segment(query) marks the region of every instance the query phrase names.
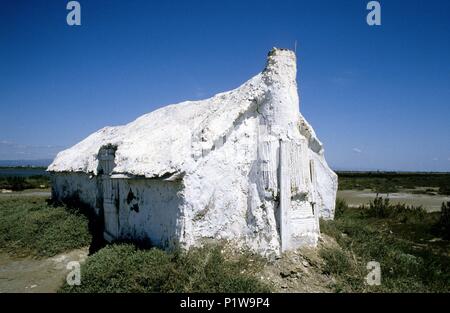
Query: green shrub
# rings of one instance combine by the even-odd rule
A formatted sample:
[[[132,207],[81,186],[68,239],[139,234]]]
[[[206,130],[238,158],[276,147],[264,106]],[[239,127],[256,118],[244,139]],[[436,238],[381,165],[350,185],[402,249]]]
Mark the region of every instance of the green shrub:
[[[334,274],[339,274],[337,275],[348,273],[351,267],[350,262],[348,257],[341,249],[335,248],[327,248],[325,249],[321,249],[319,254],[325,262],[324,272]]]
[[[364,214],[369,217],[384,218],[388,217],[390,214],[391,209],[390,207],[389,198],[384,199],[377,194],[377,195],[374,200],[370,202],[368,207],[364,206],[360,206]]]
[[[45,186],[47,188],[50,184],[50,179],[48,176],[40,175],[29,176],[31,177],[12,176],[8,176],[0,177],[0,189],[7,189],[15,191],[22,191],[26,189],[37,188],[41,188],[41,186]]]
[[[322,269],[324,274],[335,276],[335,282],[330,286],[334,288],[335,292],[343,292],[360,291],[364,289],[364,280],[365,274],[361,265],[357,263],[351,251],[352,250],[345,250],[338,248],[322,248],[319,252],[319,254],[324,261],[324,264]]]
[[[337,225],[335,221],[336,220],[325,220],[321,218],[320,221],[320,232],[328,235],[338,240],[339,238],[340,240],[341,232],[336,226]]]
[[[395,218],[402,219],[404,223],[408,218],[422,218],[427,212],[420,206],[417,207],[404,204],[390,204],[389,198],[384,198],[377,195],[373,201],[370,201],[368,206],[364,205],[359,207],[361,211],[366,217],[383,218]]]
[[[13,190],[14,191],[21,191],[29,187],[24,177],[17,177],[13,176],[15,177],[7,177],[6,179],[6,183],[4,187],[4,188]]]
[[[336,219],[342,217],[342,216],[347,209],[348,209],[348,205],[345,200],[341,198],[337,198],[336,201],[335,212],[335,216],[334,216]]]
[[[443,202],[441,208],[440,216],[438,224],[442,228],[444,237],[447,239],[450,239],[450,201],[446,202],[448,203]]]
[[[398,192],[398,189],[396,185],[392,182],[388,180],[389,181],[384,182],[380,182],[373,187],[372,190],[377,193],[391,193]]]
[[[0,199],[0,249],[17,254],[44,256],[51,256],[72,249],[84,247],[89,245],[91,241],[91,236],[88,229],[88,219],[82,214],[74,209],[70,210],[62,206],[58,206],[54,207],[47,204],[44,198],[37,198],[29,197],[25,198],[14,197],[10,198]]]
[[[450,173],[410,173],[388,172],[337,172],[339,179],[339,190],[356,189],[370,189],[375,192],[382,193],[390,193],[395,192],[402,188],[413,189],[417,187],[429,187],[440,188],[438,193],[445,194],[449,194],[450,178]]]
[[[222,252],[222,247],[218,245],[211,245],[200,248],[193,248],[186,252],[179,250],[169,253],[156,248],[142,250],[131,244],[114,244],[106,247],[89,257],[81,269],[81,286],[63,286],[61,292],[267,292],[271,289],[254,276],[261,264],[256,257],[245,254],[239,256],[235,259],[227,259]]]
[[[439,188],[439,193],[443,195],[450,195],[450,187],[447,183],[446,185],[441,185]]]
[[[391,205],[383,200],[375,201],[384,211],[367,216],[367,211],[360,215],[360,208],[349,208],[341,218],[331,221],[321,221],[321,232],[335,238],[340,248],[320,252],[325,261],[324,271],[331,274],[335,279],[335,291],[368,292],[366,291],[394,292],[450,292],[450,259],[448,255],[449,241],[429,241],[435,237],[433,233],[433,226],[438,219],[437,213],[426,213],[420,208],[413,208],[403,205]],[[369,286],[364,284],[367,273],[366,264],[371,261],[380,262],[382,278],[381,286]]]

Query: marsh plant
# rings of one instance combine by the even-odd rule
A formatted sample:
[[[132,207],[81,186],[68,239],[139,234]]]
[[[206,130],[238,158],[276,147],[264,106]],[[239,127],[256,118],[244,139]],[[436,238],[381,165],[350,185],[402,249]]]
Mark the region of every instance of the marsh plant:
[[[335,216],[334,216],[336,219],[342,217],[344,213],[347,209],[348,211],[348,205],[345,200],[341,198],[337,198],[336,201],[335,212]]]
[[[334,277],[334,282],[331,287],[337,292],[450,292],[450,258],[448,254],[450,244],[448,240],[437,238],[436,223],[443,225],[448,225],[449,211],[449,203],[443,205],[443,212],[426,213],[421,207],[413,207],[402,204],[391,204],[388,199],[377,197],[367,206],[356,208],[346,208],[337,219],[329,221],[321,220],[321,232],[336,239],[338,246],[320,251],[321,255],[325,262],[323,272]],[[377,261],[380,265],[382,279],[380,286],[370,286],[365,283],[365,278],[368,272],[366,266],[370,261]],[[341,201],[337,207],[346,207]]]
[[[382,218],[397,217],[402,216],[406,218],[415,216],[416,217],[423,217],[426,213],[422,206],[411,206],[404,204],[391,204],[388,197],[384,198],[377,195],[374,200],[370,201],[369,205],[363,205],[359,207],[361,213],[368,217]]]
[[[443,235],[446,239],[450,239],[450,201],[446,202],[443,202],[441,208],[441,212],[438,224],[438,227],[442,228]]]

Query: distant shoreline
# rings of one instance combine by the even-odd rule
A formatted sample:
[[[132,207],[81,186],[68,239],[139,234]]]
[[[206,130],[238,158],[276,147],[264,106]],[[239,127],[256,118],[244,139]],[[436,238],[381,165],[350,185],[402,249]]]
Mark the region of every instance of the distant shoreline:
[[[450,171],[400,171],[395,171],[391,170],[387,171],[378,170],[380,171],[374,170],[364,170],[366,171],[360,170],[333,170],[335,173],[343,175],[350,174],[365,174],[365,175],[369,174],[378,175],[376,174],[387,175],[391,174],[394,175],[400,175],[404,174],[408,175],[415,174],[421,175],[426,174],[450,174]]]
[[[0,166],[0,169],[31,169],[42,170],[40,169],[46,170],[47,168],[47,166]]]
[[[37,159],[33,160],[0,160],[0,168],[46,168],[52,163],[53,159]]]
[[[335,173],[342,176],[351,175],[360,175],[358,174],[375,176],[380,175],[441,175],[445,175],[450,174],[450,171],[421,171],[383,170],[333,170]],[[46,170],[49,165],[51,164],[52,160],[32,160],[28,161],[24,160],[0,160],[0,169],[42,169]]]

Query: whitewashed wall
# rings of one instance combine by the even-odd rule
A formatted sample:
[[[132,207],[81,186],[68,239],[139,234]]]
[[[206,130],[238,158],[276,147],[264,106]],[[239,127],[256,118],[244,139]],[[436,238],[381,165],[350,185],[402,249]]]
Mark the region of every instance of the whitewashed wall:
[[[180,208],[182,200],[180,193],[181,182],[172,182],[155,179],[119,179],[119,228],[120,238],[134,239],[137,238],[148,239],[153,244],[157,246],[172,247],[178,243],[180,228]]]
[[[56,200],[63,200],[71,197],[78,196],[81,201],[94,209],[99,207],[100,205],[98,197],[98,185],[97,176],[90,175],[83,173],[66,173],[53,173],[51,178],[52,180],[52,197]],[[96,212],[98,215],[98,208]]]
[[[180,227],[179,214],[182,200],[180,193],[181,182],[172,182],[155,179],[135,179],[112,178],[113,184],[118,190],[114,201],[118,206],[118,239],[132,239],[150,241],[153,245],[165,247],[172,247],[178,243]],[[54,199],[62,200],[76,196],[84,203],[90,206],[97,214],[102,211],[100,207],[102,202],[101,188],[99,184],[100,180],[99,176],[90,176],[83,173],[59,173],[53,175],[53,195]]]

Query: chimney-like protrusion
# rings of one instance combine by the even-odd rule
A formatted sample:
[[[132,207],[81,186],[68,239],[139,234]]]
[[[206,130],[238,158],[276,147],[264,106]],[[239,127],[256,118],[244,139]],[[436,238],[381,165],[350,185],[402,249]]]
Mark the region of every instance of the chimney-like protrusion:
[[[281,138],[292,137],[294,132],[297,132],[297,124],[299,116],[299,99],[297,91],[296,76],[297,69],[296,62],[296,57],[293,51],[285,49],[273,48],[269,53],[266,67],[262,74],[267,88],[265,103],[262,108],[261,112],[265,117],[273,133]]]
[[[265,83],[271,84],[274,80],[278,80],[282,75],[284,80],[288,80],[295,83],[296,79],[296,57],[295,53],[291,50],[273,47],[268,54],[268,57],[266,67],[263,73],[264,73]]]

